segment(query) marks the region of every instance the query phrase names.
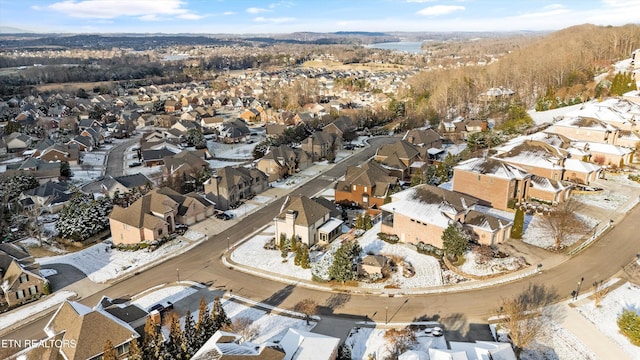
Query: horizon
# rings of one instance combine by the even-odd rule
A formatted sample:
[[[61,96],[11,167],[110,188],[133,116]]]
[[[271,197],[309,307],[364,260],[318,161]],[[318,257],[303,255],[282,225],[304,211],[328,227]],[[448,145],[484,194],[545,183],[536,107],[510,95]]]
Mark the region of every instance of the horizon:
[[[236,35],[267,34],[361,32],[397,33],[500,32],[547,32],[583,24],[619,26],[638,23],[637,15],[640,11],[640,1],[624,0],[552,1],[545,0],[511,3],[495,0],[360,0],[346,2],[338,0],[314,1],[269,1],[247,0],[236,1],[222,0],[211,1],[193,0],[67,0],[20,1],[0,0],[0,30],[11,28],[27,33],[42,34],[217,34]]]

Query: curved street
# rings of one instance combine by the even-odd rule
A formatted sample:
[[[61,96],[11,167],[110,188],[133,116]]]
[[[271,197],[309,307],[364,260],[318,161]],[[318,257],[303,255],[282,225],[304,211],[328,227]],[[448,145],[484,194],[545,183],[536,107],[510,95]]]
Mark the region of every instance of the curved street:
[[[237,223],[186,252],[150,268],[105,286],[103,290],[81,300],[91,307],[104,295],[116,298],[134,294],[153,286],[176,281],[176,269],[179,269],[181,279],[204,283],[246,298],[284,308],[291,308],[302,299],[312,298],[321,306],[320,314],[381,321],[408,321],[427,318],[441,321],[446,324],[448,330],[466,333],[473,324],[484,324],[490,316],[495,315],[501,298],[514,296],[531,283],[555,287],[563,299],[568,298],[580,279],[584,277],[584,292],[593,282],[608,279],[617,274],[640,253],[640,239],[634,229],[640,217],[640,205],[633,209],[600,239],[583,251],[552,268],[543,268],[541,273],[517,281],[471,290],[436,294],[387,297],[387,296],[358,294],[354,292],[327,292],[283,283],[255,276],[226,267],[220,260],[227,247],[227,237],[234,242],[247,237],[256,229],[271,221],[282,205],[283,199],[280,197]],[[382,143],[396,140],[391,138],[371,139],[371,146],[343,161],[327,172],[293,191],[292,194],[312,196],[332,183],[329,178],[342,176],[347,166],[358,164],[369,158]],[[34,337],[43,336],[42,329],[47,320],[48,316],[22,327],[10,336]]]

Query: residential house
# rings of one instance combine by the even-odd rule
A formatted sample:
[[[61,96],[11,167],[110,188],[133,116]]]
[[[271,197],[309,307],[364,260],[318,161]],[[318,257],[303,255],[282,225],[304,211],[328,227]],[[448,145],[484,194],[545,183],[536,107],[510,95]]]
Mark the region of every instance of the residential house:
[[[421,147],[429,149],[433,148],[438,149],[442,148],[443,138],[434,130],[430,128],[422,128],[416,129],[408,130],[403,137],[403,140],[417,147]]]
[[[91,137],[88,136],[78,135],[72,139],[67,142],[66,145],[76,146],[77,147],[79,151],[89,152],[93,151],[95,145]]]
[[[36,151],[40,154],[36,157],[41,160],[47,162],[56,162],[65,161],[71,165],[78,165],[81,161],[78,147],[73,145],[67,145],[55,144],[40,151]]]
[[[486,104],[497,101],[502,102],[510,99],[515,96],[515,92],[508,88],[501,87],[497,88],[491,88],[484,92],[478,95],[478,101]]]
[[[182,176],[192,178],[196,178],[203,175],[209,168],[209,163],[193,151],[184,150],[174,155],[163,157],[164,167],[164,174],[171,177]]]
[[[44,293],[46,281],[44,277],[40,275],[38,264],[34,262],[32,258],[27,251],[14,244],[0,244],[0,285],[0,298],[7,306],[12,307],[40,298]]]
[[[299,329],[289,328],[282,339],[279,344],[284,350],[286,354],[283,360],[304,360],[308,359],[319,360],[335,360],[337,357],[338,348],[340,344],[340,339],[316,333],[313,333]]]
[[[426,166],[423,160],[426,155],[426,149],[420,149],[420,150],[406,141],[402,140],[389,144],[385,144],[378,148],[374,157],[374,159],[390,171],[390,175],[397,177],[400,180],[408,180],[410,177],[417,169],[411,166],[416,162],[420,163],[421,169]]]
[[[502,360],[516,360],[517,358],[513,349],[510,343],[500,342],[481,341],[469,342],[459,342],[449,341],[449,349],[439,349],[430,347],[427,355],[425,352],[425,359],[439,360],[440,359],[471,360],[499,359]],[[403,355],[409,353],[406,352],[399,356],[399,360],[404,360]],[[420,359],[415,357],[407,359]]]
[[[377,275],[381,277],[383,269],[387,266],[389,261],[387,257],[383,255],[366,255],[358,264],[358,273],[359,273],[365,276],[373,276]]]
[[[38,206],[44,211],[51,213],[56,213],[61,210],[64,205],[70,200],[71,196],[68,185],[64,183],[49,181],[33,189],[25,191],[20,195],[20,199],[30,198],[36,206]]]
[[[247,122],[258,122],[262,121],[261,118],[261,114],[259,110],[251,108],[253,109],[248,109],[243,112],[239,115],[239,117]]]
[[[563,135],[572,140],[581,141],[594,142],[617,145],[616,141],[619,135],[619,129],[605,122],[593,118],[583,117],[567,117],[555,123],[545,132],[560,134]]]
[[[141,190],[145,188],[150,188],[153,186],[153,182],[148,177],[141,173],[134,174],[114,177],[107,175],[100,185],[103,193],[111,197],[113,197],[116,193],[123,194],[127,193],[137,188],[137,189]]]
[[[576,141],[572,143],[572,147],[579,149],[589,154],[589,160],[597,164],[620,167],[633,163],[633,158],[634,150],[625,147],[608,144],[589,142]]]
[[[167,148],[163,147],[156,150],[141,150],[141,158],[143,162],[144,166],[150,167],[153,166],[164,165],[164,160],[168,157],[174,156],[176,153]]]
[[[32,143],[32,140],[30,136],[16,132],[8,135],[4,138],[7,150],[10,153],[22,152],[30,147]]]
[[[507,240],[510,234],[511,222],[474,210],[475,205],[479,204],[479,200],[468,195],[425,184],[408,189],[392,195],[392,201],[382,206],[382,213],[381,232],[396,235],[401,242],[414,244],[423,243],[432,245],[438,248],[443,248],[442,235],[446,228],[453,222],[460,222],[475,242],[485,245],[496,245]]]
[[[394,176],[390,175],[390,171],[382,166],[374,160],[371,160],[356,167],[351,166],[347,168],[344,180],[338,181],[335,188],[335,200],[336,204],[343,204],[356,205],[364,209],[368,209],[375,213],[384,203],[391,192],[398,184],[398,178]]]
[[[126,208],[115,205],[109,217],[111,231],[114,244],[120,245],[136,244],[142,242],[154,242],[174,231],[177,224],[190,225],[214,215],[214,205],[206,199],[195,193],[182,195],[167,187],[152,190]]]
[[[302,141],[301,146],[302,150],[303,150],[311,155],[312,161],[329,160],[335,159],[335,154],[337,150],[339,142],[335,134],[322,132],[323,131],[316,131],[304,140]]]
[[[254,168],[234,167],[228,166],[223,168],[217,169],[216,174],[214,175],[204,183],[204,190],[209,200],[215,202],[217,209],[223,210],[227,210],[237,205],[242,201],[253,197],[269,188],[268,176],[260,170]]]
[[[283,124],[273,123],[268,123],[267,125],[266,123],[265,134],[267,139],[272,139],[277,138],[282,135],[283,135],[288,126]]]
[[[270,182],[290,176],[301,170],[304,170],[312,164],[311,159],[306,152],[299,149],[293,149],[285,145],[280,146],[270,146],[268,153],[258,160],[256,167],[268,176],[268,181]]]
[[[192,121],[183,121],[181,120],[172,125],[170,129],[174,129],[178,130],[181,134],[185,134],[186,133],[190,130],[200,130],[200,126],[199,123]]]
[[[285,357],[285,353],[281,346],[271,343],[267,343],[260,345],[253,343],[243,341],[243,336],[219,330],[212,336],[206,342],[191,358],[191,360],[208,360],[212,359],[221,360],[248,360],[252,359],[277,360],[283,360]]]
[[[6,166],[6,171],[0,174],[0,176],[12,176],[17,174],[34,175],[41,185],[51,180],[57,180],[60,176],[60,162],[48,163],[36,158],[29,158],[20,163],[11,163]]]
[[[165,101],[164,106],[164,110],[166,113],[170,113],[178,111],[182,108],[182,104],[178,101],[169,99]]]
[[[140,336],[131,325],[99,307],[93,309],[77,302],[66,300],[58,309],[43,330],[47,336],[46,342],[54,345],[43,350],[43,347],[35,347],[33,356],[37,356],[37,352],[48,351],[57,351],[60,358],[72,360],[98,359],[102,358],[105,343],[108,339],[113,345],[116,351],[116,359],[126,359],[128,355],[131,341],[136,339]]]
[[[224,118],[219,116],[207,116],[202,118],[200,121],[200,125],[204,132],[216,130],[222,130],[224,121]]]
[[[340,116],[330,123],[324,126],[321,130],[325,133],[335,134],[337,139],[339,140],[337,144],[338,148],[340,148],[345,133],[354,132],[356,128],[349,117],[345,116]]]
[[[305,196],[288,196],[283,205],[280,214],[274,218],[276,238],[283,234],[288,238],[296,237],[300,241],[310,247],[314,245],[320,241],[325,242],[330,242],[341,234],[341,226],[343,222],[330,216],[332,210]]]
[[[474,158],[461,162],[454,167],[453,185],[452,190],[458,192],[470,195],[485,201],[493,207],[501,210],[505,210],[517,202],[524,201],[527,197],[527,191],[530,186],[531,175],[519,167],[491,158]]]
[[[234,120],[224,122],[223,127],[219,132],[217,136],[217,141],[225,143],[236,143],[246,141],[250,135],[251,132],[244,121],[240,119],[234,119]]]

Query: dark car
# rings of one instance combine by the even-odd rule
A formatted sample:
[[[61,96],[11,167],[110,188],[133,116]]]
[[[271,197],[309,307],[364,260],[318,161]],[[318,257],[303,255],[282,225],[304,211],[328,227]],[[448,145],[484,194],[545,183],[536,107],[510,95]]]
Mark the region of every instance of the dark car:
[[[219,213],[215,215],[216,218],[224,220],[230,220],[232,217],[232,215],[225,213]]]
[[[130,163],[129,166],[130,168],[137,167],[142,165],[142,163],[138,162],[132,162],[134,163]]]

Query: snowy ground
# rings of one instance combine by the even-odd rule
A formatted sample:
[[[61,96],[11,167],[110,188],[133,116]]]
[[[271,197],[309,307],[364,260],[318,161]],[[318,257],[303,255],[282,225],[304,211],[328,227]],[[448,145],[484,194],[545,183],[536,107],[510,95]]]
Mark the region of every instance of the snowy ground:
[[[143,293],[136,297],[136,299],[130,302],[139,306],[147,311],[154,305],[159,303],[168,301],[174,303],[198,291],[190,285],[184,286],[180,285],[164,287],[159,290]]]
[[[63,302],[69,298],[76,295],[74,292],[68,291],[59,291],[46,297],[43,299],[34,303],[21,306],[17,309],[4,314],[0,315],[0,330],[7,328],[15,324],[31,317],[36,314],[44,312],[51,308],[56,306]]]
[[[107,155],[107,151],[96,151],[94,152],[87,152],[83,153],[82,159],[82,163],[83,165],[92,166],[104,166],[106,159]]]
[[[176,254],[188,244],[186,242],[176,239],[151,252],[146,250],[132,251],[122,251],[111,249],[109,244],[105,243],[100,243],[92,246],[80,251],[64,255],[39,258],[35,259],[44,269],[49,264],[63,263],[74,266],[87,275],[90,280],[97,283],[103,283],[127,273],[156,260],[162,258],[166,258],[167,254]]]
[[[253,150],[257,144],[257,142],[251,143],[226,144],[218,142],[211,140],[207,141],[207,147],[214,157],[224,158],[229,159],[234,159],[245,160],[249,159],[253,160]]]
[[[557,119],[561,118],[568,113],[572,111],[579,110],[584,104],[578,104],[576,105],[568,106],[560,108],[544,111],[539,112],[532,110],[527,111],[533,120],[536,125],[540,125],[546,123],[553,123]]]
[[[577,308],[580,313],[591,322],[605,335],[609,337],[619,345],[632,359],[640,359],[640,347],[634,345],[623,335],[619,333],[619,329],[617,325],[617,319],[624,309],[630,309],[640,313],[640,287],[631,283],[625,283],[620,287],[610,292],[601,302],[599,307],[595,307],[593,300]]]
[[[415,271],[415,276],[408,278],[403,277],[401,269],[393,273],[391,277],[385,281],[374,283],[361,283],[360,286],[367,288],[383,288],[387,285],[396,285],[400,288],[422,288],[436,286],[443,284],[441,271],[439,261],[431,256],[418,253],[403,244],[389,244],[379,239],[377,235],[380,231],[380,223],[376,223],[374,227],[365,233],[357,240],[363,249],[362,254],[364,256],[368,253],[397,256],[401,258],[412,265]]]
[[[611,182],[613,182],[633,187],[640,187],[640,183],[637,182],[629,179],[627,174],[617,174],[605,173],[605,179]]]
[[[374,355],[375,359],[386,359],[390,354],[388,350],[389,342],[383,337],[387,329],[375,328],[365,328],[361,327],[352,329],[345,343],[351,347],[352,351],[352,359],[361,359],[365,360],[370,359],[370,355]],[[447,349],[447,344],[444,336],[438,337],[434,337],[425,333],[424,331],[416,332],[416,337],[417,343],[411,347],[411,350],[423,351],[428,354],[428,348],[443,349]]]
[[[504,258],[493,258],[485,262],[481,261],[480,259],[474,251],[469,251],[464,254],[465,263],[458,268],[466,274],[481,276],[509,272],[518,270],[526,266],[526,260],[522,257],[515,257],[511,256]]]
[[[548,249],[554,248],[555,244],[553,237],[549,235],[542,225],[544,219],[540,216],[534,216],[526,228],[522,240],[527,243],[533,245],[543,248]],[[583,238],[587,234],[593,233],[593,230],[600,222],[596,219],[584,216],[578,214],[578,217],[582,220],[585,225],[586,229],[583,233],[575,234],[571,236],[567,236],[562,243],[562,247],[570,246]]]
[[[609,210],[615,210],[622,206],[629,198],[628,196],[617,192],[613,192],[605,189],[601,191],[587,194],[572,194],[572,198],[579,202],[589,206],[593,206]]]

